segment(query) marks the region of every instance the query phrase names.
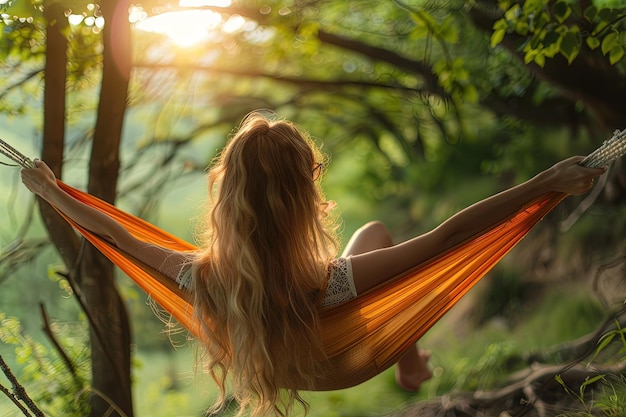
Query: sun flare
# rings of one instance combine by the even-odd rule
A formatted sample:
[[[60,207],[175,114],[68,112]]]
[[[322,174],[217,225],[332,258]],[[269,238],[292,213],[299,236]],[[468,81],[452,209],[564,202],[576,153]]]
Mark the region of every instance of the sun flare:
[[[211,36],[213,31],[223,24],[223,19],[220,13],[209,10],[189,10],[166,12],[154,16],[148,17],[143,9],[139,8],[130,11],[130,21],[135,24],[136,28],[143,31],[159,33],[167,36],[175,43],[180,46],[187,47],[193,46],[208,40]],[[208,6],[227,7],[231,5],[231,0],[181,0],[178,6],[185,7],[191,7],[198,8],[204,6]]]

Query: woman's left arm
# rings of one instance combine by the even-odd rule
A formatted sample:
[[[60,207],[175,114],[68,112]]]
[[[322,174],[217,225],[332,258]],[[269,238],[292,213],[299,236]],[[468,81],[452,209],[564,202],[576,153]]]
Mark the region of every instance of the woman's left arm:
[[[21,173],[22,181],[28,189],[55,207],[84,228],[100,236],[110,243],[174,280],[176,280],[182,267],[187,261],[188,254],[171,251],[161,247],[141,241],[133,236],[122,226],[111,217],[75,199],[58,187],[55,175],[43,161],[35,160],[33,169],[23,169]]]

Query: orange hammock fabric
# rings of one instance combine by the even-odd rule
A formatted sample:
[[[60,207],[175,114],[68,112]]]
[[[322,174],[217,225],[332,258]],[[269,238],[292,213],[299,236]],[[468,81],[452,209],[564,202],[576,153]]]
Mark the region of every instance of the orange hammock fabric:
[[[559,193],[549,193],[537,199],[513,216],[417,267],[347,302],[321,311],[322,334],[325,351],[330,361],[328,372],[316,383],[315,390],[333,390],[351,387],[370,379],[394,364],[406,349],[412,345],[451,308],[549,212],[567,195]],[[202,339],[201,332],[195,320],[188,295],[172,281],[109,244],[65,217],[82,235],[130,277],[164,309],[198,338]],[[62,189],[77,199],[109,215],[126,227],[136,238],[177,251],[194,251],[194,246],[150,224],[90,195],[59,182]]]

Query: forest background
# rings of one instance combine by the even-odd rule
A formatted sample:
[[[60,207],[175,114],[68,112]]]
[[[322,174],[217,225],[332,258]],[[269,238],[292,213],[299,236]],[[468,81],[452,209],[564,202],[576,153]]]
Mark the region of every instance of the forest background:
[[[621,1],[601,0],[350,1],[298,0],[183,2],[110,0],[106,2],[3,0],[0,27],[0,137],[30,156],[43,158],[66,183],[85,189],[190,241],[206,195],[204,170],[244,115],[255,109],[268,109],[308,130],[331,158],[322,179],[328,197],[338,203],[344,241],[360,225],[375,218],[385,221],[398,241],[428,230],[462,207],[527,178],[567,156],[588,153],[626,124],[625,4]],[[567,199],[510,256],[424,338],[422,346],[433,350],[434,378],[415,396],[394,388],[392,370],[354,389],[308,395],[314,416],[406,415],[447,412],[465,416],[499,411],[588,415],[625,415],[621,315],[601,329],[602,343],[592,332],[624,302],[626,199],[626,164],[619,160],[588,196]],[[143,294],[73,233],[49,208],[36,202],[19,183],[19,169],[1,165],[0,354],[11,371],[0,377],[0,416],[38,415],[30,406],[48,416],[200,416],[216,395],[209,379],[193,373],[193,343],[173,347]],[[590,346],[582,365],[593,359],[594,368],[576,365],[575,377],[565,381],[562,367]],[[17,381],[24,386],[29,397],[12,385]]]

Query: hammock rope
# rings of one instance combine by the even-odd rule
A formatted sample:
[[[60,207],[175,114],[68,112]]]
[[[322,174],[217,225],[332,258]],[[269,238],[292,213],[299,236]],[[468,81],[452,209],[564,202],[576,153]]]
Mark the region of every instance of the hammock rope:
[[[34,164],[29,158],[25,156],[7,143],[4,140],[0,139],[0,152],[8,158],[12,160],[16,163],[23,168],[27,169],[34,168]],[[16,166],[4,163],[3,164],[11,166]]]
[[[591,168],[596,168],[609,165],[612,161],[626,154],[626,129],[621,131],[615,130],[612,137],[604,142],[600,147],[586,157],[581,163],[581,165]]]
[[[567,196],[561,193],[548,193],[533,201],[512,216],[416,267],[344,303],[320,311],[323,344],[328,361],[327,372],[312,386],[285,387],[312,390],[331,390],[347,388],[362,383],[393,365],[409,347],[413,345],[483,277],[530,232],[532,228]],[[203,333],[193,309],[189,293],[182,290],[171,280],[77,224],[71,219],[60,213],[73,227],[132,279],[166,311],[192,334],[202,342]],[[76,199],[112,217],[138,239],[175,251],[195,251],[195,246],[107,203],[57,180],[59,187]],[[626,153],[626,131],[618,131],[597,150],[588,156],[581,164],[590,167],[604,166]],[[32,162],[0,139],[1,152],[25,168],[32,168]],[[204,318],[205,325],[211,326],[210,319]]]

